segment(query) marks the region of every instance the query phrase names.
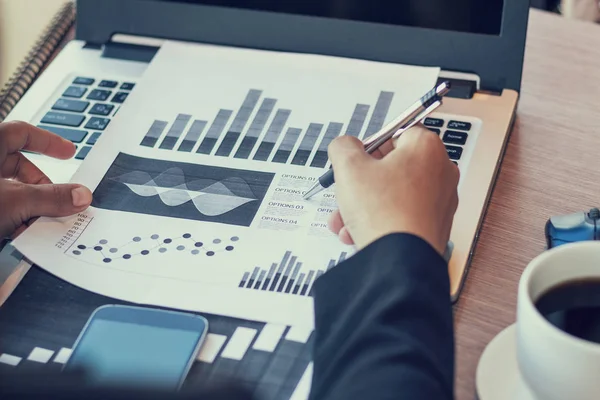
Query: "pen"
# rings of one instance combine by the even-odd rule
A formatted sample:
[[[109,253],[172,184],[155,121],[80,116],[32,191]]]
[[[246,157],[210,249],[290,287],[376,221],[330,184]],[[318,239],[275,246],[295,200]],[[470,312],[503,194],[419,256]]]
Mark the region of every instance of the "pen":
[[[367,153],[372,153],[388,140],[401,134],[422,120],[442,104],[441,98],[450,91],[450,81],[444,81],[435,88],[431,90],[410,106],[405,112],[389,123],[376,133],[372,135],[364,141],[364,148]],[[334,172],[331,167],[327,172],[323,174],[313,186],[304,194],[303,198],[308,199],[326,189],[335,183]]]

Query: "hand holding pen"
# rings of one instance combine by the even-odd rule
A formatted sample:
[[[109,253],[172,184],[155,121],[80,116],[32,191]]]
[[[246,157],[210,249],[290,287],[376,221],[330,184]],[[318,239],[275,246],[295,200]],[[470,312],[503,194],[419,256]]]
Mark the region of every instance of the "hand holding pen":
[[[336,198],[339,208],[330,216],[329,227],[346,244],[355,245],[357,249],[362,249],[379,238],[394,233],[407,233],[415,235],[426,241],[441,254],[445,254],[453,219],[458,203],[457,187],[459,178],[459,169],[449,158],[442,142],[436,134],[418,124],[407,131],[395,141],[389,141],[372,156],[365,152],[361,141],[354,137],[344,136],[338,138],[331,143],[329,151],[333,168],[336,172]]]
[[[450,82],[443,82],[427,93],[420,99],[414,103],[402,114],[382,128],[380,131],[367,138],[363,144],[365,152],[371,154],[390,139],[397,137],[407,130],[421,121],[430,114],[442,104],[442,97],[446,95],[450,89]],[[308,199],[318,193],[331,186],[335,182],[333,169],[329,169],[326,173],[322,175],[314,185],[304,194],[304,199]]]

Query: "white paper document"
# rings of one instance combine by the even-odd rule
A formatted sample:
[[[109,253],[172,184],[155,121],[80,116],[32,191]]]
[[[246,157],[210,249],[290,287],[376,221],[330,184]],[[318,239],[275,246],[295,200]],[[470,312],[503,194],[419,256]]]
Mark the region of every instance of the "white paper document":
[[[216,314],[302,328],[299,332],[311,332],[313,325],[313,284],[320,276],[353,253],[327,230],[327,219],[337,206],[333,189],[304,202],[302,195],[328,167],[327,146],[336,137],[343,134],[364,138],[382,127],[435,85],[440,70],[330,57],[249,50],[166,42],[125,104],[118,113],[71,181],[87,185],[94,193],[93,207],[78,215],[60,219],[41,218],[13,243],[18,250],[40,267],[84,289],[127,301]]]

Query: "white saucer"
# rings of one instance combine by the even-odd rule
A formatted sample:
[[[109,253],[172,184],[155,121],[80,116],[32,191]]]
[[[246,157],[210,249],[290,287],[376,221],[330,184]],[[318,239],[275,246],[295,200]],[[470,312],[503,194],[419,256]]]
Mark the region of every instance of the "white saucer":
[[[476,373],[476,391],[479,400],[534,400],[533,396],[520,375],[516,353],[516,325],[513,324],[502,331],[487,345],[479,361]]]

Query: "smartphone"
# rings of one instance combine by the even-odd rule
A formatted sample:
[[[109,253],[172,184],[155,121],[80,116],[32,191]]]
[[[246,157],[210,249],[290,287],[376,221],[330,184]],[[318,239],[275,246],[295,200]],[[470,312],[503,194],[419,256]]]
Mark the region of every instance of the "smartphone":
[[[193,314],[132,306],[108,305],[97,308],[90,317],[75,343],[72,353],[64,367],[65,371],[83,370],[91,385],[118,387],[137,387],[176,390],[180,388],[201,347],[208,329],[208,322],[205,318]]]

